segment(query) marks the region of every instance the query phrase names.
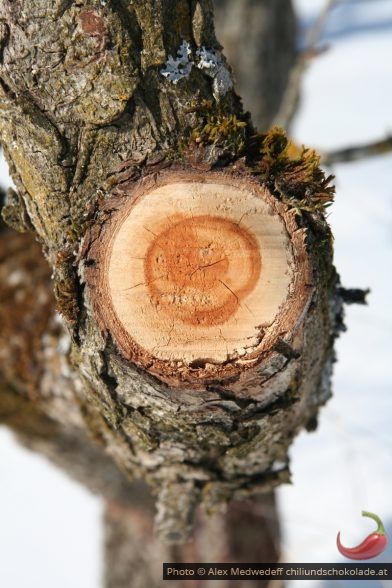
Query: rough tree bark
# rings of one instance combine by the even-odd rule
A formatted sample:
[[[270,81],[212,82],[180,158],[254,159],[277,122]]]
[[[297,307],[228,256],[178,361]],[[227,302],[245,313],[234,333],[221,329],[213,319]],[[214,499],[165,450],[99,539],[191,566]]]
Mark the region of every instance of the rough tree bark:
[[[289,479],[287,451],[293,436],[304,426],[313,429],[318,408],[328,398],[334,339],[340,326],[341,300],[332,261],[331,235],[322,213],[333,193],[312,152],[294,153],[280,130],[257,136],[234,90],[231,75],[214,34],[211,3],[206,0],[81,2],[1,1],[0,130],[17,193],[10,191],[3,215],[12,227],[33,232],[40,241],[51,270],[60,325],[43,295],[39,323],[45,330],[27,347],[20,345],[25,357],[37,357],[38,371],[14,373],[19,346],[10,344],[4,387],[4,419],[33,444],[64,463],[74,476],[85,479],[93,458],[114,481],[103,480],[95,469],[90,484],[108,499],[109,555],[121,577],[116,536],[135,544],[118,513],[124,503],[135,527],[137,515],[132,510],[127,480],[142,477],[157,496],[156,530],[167,543],[181,543],[189,536],[196,507],[201,502],[208,513],[218,513],[231,499],[248,499]],[[120,293],[139,284],[144,283],[142,295],[125,300]],[[87,446],[79,468],[73,466],[74,453],[82,444]],[[225,523],[202,523],[207,527],[239,520],[234,502]],[[26,280],[7,271],[10,289]],[[100,443],[111,460],[88,440],[87,434]],[[108,586],[122,586],[122,579],[108,578]],[[282,22],[292,21],[292,11],[281,14]],[[55,457],[53,437],[64,454]],[[247,508],[256,514],[257,501]]]

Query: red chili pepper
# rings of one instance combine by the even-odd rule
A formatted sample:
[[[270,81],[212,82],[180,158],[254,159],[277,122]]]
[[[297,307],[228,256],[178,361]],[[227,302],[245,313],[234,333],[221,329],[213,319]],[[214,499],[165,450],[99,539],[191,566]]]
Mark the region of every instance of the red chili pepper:
[[[378,525],[378,527],[376,531],[365,538],[363,542],[354,548],[347,548],[342,545],[340,541],[340,531],[337,536],[337,546],[340,553],[344,556],[350,559],[360,560],[373,558],[379,555],[386,547],[388,543],[388,538],[382,522],[378,516],[372,513],[366,511],[362,511],[362,516],[370,517],[376,521]]]

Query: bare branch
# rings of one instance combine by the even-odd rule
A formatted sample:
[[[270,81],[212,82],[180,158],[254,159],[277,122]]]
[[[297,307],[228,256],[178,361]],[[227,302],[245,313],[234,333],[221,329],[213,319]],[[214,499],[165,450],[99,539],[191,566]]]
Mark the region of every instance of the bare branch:
[[[338,163],[343,163],[350,162],[391,152],[392,150],[392,136],[387,136],[386,138],[361,145],[355,145],[341,149],[334,150],[327,152],[321,154],[321,160],[323,164],[329,166]]]
[[[288,85],[279,111],[273,123],[284,128],[289,127],[298,105],[302,80],[304,74],[310,62],[310,59],[320,54],[321,51],[315,48],[320,39],[331,11],[339,2],[339,0],[326,0],[326,4],[310,28],[305,36],[305,49],[299,53],[296,65],[292,68]]]

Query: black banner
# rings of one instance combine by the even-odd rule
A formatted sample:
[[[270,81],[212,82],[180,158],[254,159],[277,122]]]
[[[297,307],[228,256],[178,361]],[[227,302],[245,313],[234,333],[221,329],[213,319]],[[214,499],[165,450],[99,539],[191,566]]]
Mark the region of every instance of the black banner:
[[[351,563],[347,564],[315,563],[286,563],[276,564],[254,563],[171,563],[163,563],[163,580],[186,580],[197,579],[220,580],[224,579],[239,580],[259,578],[261,579],[306,580],[325,578],[329,580],[340,580],[344,579],[361,580],[375,579],[386,580],[392,579],[392,564]]]

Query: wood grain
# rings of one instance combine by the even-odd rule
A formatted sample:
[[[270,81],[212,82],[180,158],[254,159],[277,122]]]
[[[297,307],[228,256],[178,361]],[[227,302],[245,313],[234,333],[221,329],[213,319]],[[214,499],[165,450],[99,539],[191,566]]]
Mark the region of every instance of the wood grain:
[[[161,359],[170,360],[222,362],[253,350],[259,339],[260,325],[270,325],[286,298],[290,282],[287,237],[279,217],[271,215],[271,211],[261,198],[228,184],[179,182],[167,184],[147,193],[134,204],[126,217],[120,220],[108,253],[108,283],[113,309],[127,333],[146,351]]]
[[[309,264],[302,240],[296,236],[296,245],[293,250],[294,233],[299,227],[291,225],[289,210],[270,195],[266,188],[245,174],[182,172],[175,170],[153,175],[134,185],[121,196],[104,202],[110,213],[99,227],[99,237],[94,232],[89,238],[89,268],[86,272],[87,282],[92,286],[90,294],[101,330],[110,334],[124,357],[156,374],[163,380],[180,383],[185,378],[200,382],[216,373],[227,375],[244,370],[258,363],[263,353],[270,351],[278,338],[289,332],[300,319],[311,293],[309,286]]]

